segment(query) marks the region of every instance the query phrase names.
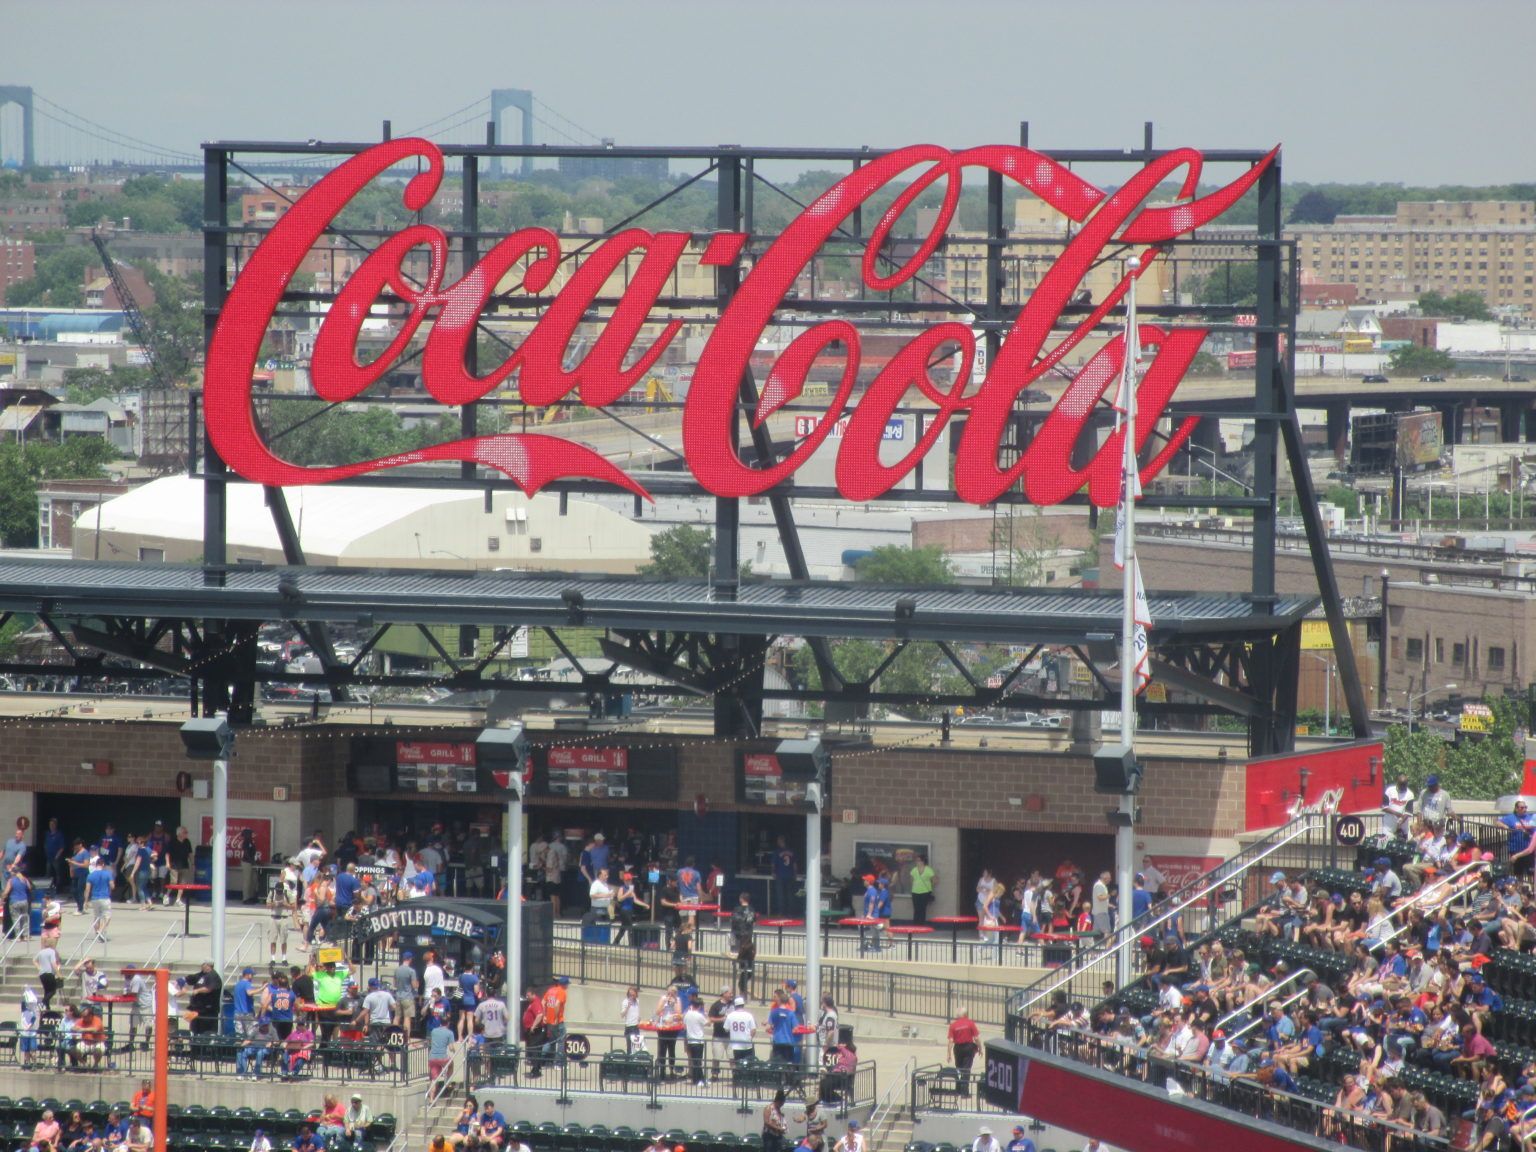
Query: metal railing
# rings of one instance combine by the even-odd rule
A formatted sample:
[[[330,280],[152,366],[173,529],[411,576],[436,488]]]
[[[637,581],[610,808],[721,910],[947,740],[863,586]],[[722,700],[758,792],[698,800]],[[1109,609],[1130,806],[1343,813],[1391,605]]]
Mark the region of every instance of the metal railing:
[[[664,1103],[684,1099],[735,1102],[738,1113],[752,1114],[782,1090],[791,1099],[821,1102],[836,1117],[875,1104],[877,1075],[874,1061],[860,1061],[853,1072],[837,1072],[809,1065],[757,1060],[742,1062],[705,1057],[692,1064],[680,1039],[671,1063],[649,1053],[632,1053],[620,1045],[600,1054],[594,1050],[583,1058],[559,1058],[546,1046],[507,1046],[466,1054],[463,1082],[467,1093],[506,1089],[552,1092],[562,1104],[585,1094],[640,1104],[652,1111],[663,1109]],[[692,1076],[694,1072],[702,1073],[702,1084]]]
[[[1279,999],[1274,998],[1273,989],[1266,989],[1266,993],[1255,999],[1271,1005],[1278,1004],[1282,1009],[1287,1010],[1308,996],[1307,988],[1296,988],[1288,995]],[[1253,1016],[1239,1027],[1233,1028],[1229,1033],[1229,1041],[1241,1038],[1264,1022],[1263,1012]],[[1252,1002],[1245,1007],[1252,1007]]]
[[[1116,981],[1119,955],[1130,948],[1133,960],[1140,957],[1140,938],[1174,926],[1184,929],[1185,937],[1202,934],[1231,918],[1234,902],[1238,910],[1248,905],[1243,890],[1249,875],[1259,869],[1312,867],[1316,852],[1325,846],[1329,819],[1322,815],[1305,815],[1276,831],[1185,887],[1181,892],[1115,932],[1103,942],[1079,953],[1072,962],[1009,997],[1009,1020],[1022,1019],[1053,994],[1064,991],[1068,998],[1085,1001],[1100,999],[1105,980]]]
[[[1256,995],[1222,1017],[1215,1023],[1212,1030],[1227,1030],[1246,1016],[1252,1016],[1255,1005],[1272,1000],[1275,994],[1288,985],[1295,984],[1309,976],[1316,978],[1311,969],[1304,968],[1258,991]]]
[[[1022,1036],[1028,1045],[1100,1070],[1146,1080],[1154,1070],[1160,1078],[1165,1075],[1176,1081],[1178,1091],[1169,1094],[1214,1105],[1242,1115],[1360,1149],[1385,1148],[1389,1133],[1392,1152],[1448,1152],[1451,1146],[1446,1139],[1416,1132],[1303,1096],[1268,1087],[1248,1079],[1236,1079],[1206,1067],[1155,1056],[1151,1052],[1081,1032],[1053,1030],[1027,1023]]]
[[[219,974],[224,986],[229,987],[233,982],[235,975],[241,971],[244,966],[256,966],[260,959],[261,947],[265,941],[265,929],[262,923],[255,923],[248,926],[234,946],[228,951],[224,970]],[[254,960],[246,960],[247,949],[253,949],[256,954]]]
[[[168,957],[172,944],[181,944],[183,951],[181,959],[185,960],[184,949],[185,938],[180,923],[172,922],[167,927],[148,958],[140,967],[151,969],[163,966]]]
[[[915,1069],[911,1077],[909,1099],[910,1114],[915,1118],[923,1114],[986,1111],[1002,1111],[997,1106],[989,1103],[983,1091],[983,1077],[975,1074],[968,1075],[948,1066],[931,1065]]]
[[[822,992],[832,995],[839,1009],[949,1021],[964,1007],[979,1025],[1001,1027],[1005,1022],[1008,998],[1014,991],[1014,986],[927,976],[904,972],[825,965],[822,969]],[[665,986],[678,975],[669,955],[656,951],[556,939],[554,949],[558,971],[578,981],[649,987]],[[681,973],[709,995],[719,988],[738,986],[738,967],[731,957],[694,954]],[[804,966],[800,963],[768,960],[755,962],[750,992],[759,993],[780,985],[785,979],[804,979]]]
[[[916,1067],[916,1057],[909,1057],[888,1084],[886,1089],[876,1101],[867,1124],[869,1145],[874,1148],[881,1148],[887,1131],[898,1116],[902,1099],[907,1093],[908,1084]]]
[[[1416,907],[1435,908],[1453,902],[1478,884],[1478,875],[1488,866],[1483,860],[1476,860],[1465,865],[1431,884],[1425,885],[1392,908],[1382,920],[1382,924],[1390,924],[1400,916],[1405,916],[1391,931],[1382,936],[1373,937],[1380,944],[1386,944],[1403,934],[1410,927],[1405,914]],[[1457,880],[1470,875],[1470,879],[1458,885]]]
[[[300,1073],[298,1079],[340,1084],[369,1083],[403,1085],[423,1078],[426,1071],[425,1049],[419,1046],[390,1049],[362,1040],[315,1041],[312,1056]],[[99,1046],[44,1026],[36,1032],[37,1049],[29,1054],[31,1067],[53,1067],[60,1071],[114,1072],[149,1076],[155,1072],[155,1053],[148,1042],[111,1028],[104,1029],[104,1039]],[[240,1072],[239,1055],[246,1045],[240,1037],[178,1032],[170,1037],[169,1070],[177,1077],[203,1079],[234,1079]],[[246,1056],[245,1068],[262,1079],[278,1080],[288,1053],[281,1039],[266,1049],[262,1057]],[[19,1066],[21,1058],[16,1032],[0,1032],[0,1066]]]

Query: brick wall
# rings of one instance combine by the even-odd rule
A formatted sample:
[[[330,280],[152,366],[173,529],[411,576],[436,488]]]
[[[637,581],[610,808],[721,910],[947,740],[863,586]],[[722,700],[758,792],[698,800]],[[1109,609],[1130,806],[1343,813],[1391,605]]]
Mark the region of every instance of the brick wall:
[[[857,808],[862,822],[915,827],[961,827],[1002,830],[1103,833],[1113,798],[1094,794],[1089,759],[1071,755],[911,748],[834,757],[832,809]],[[182,770],[205,776],[207,769],[184,756],[176,724],[160,722],[123,723],[35,720],[7,723],[6,755],[0,761],[0,792],[80,792],[104,795],[175,795],[175,776]],[[289,788],[289,801],[319,812],[331,798],[347,796],[345,773],[351,737],[367,728],[251,730],[240,735],[230,775],[231,800],[270,800],[275,785]],[[1231,836],[1244,826],[1242,760],[1223,761],[1149,761],[1142,797],[1144,820],[1138,834],[1202,838]],[[713,811],[735,811],[734,745],[721,741],[680,738],[678,810],[691,810],[696,795],[705,795]],[[531,808],[626,809],[636,806],[625,800],[553,802],[536,798]],[[465,728],[412,731],[416,738],[464,739]],[[84,760],[112,760],[113,774],[101,778],[79,768]],[[1009,796],[1043,798],[1039,811],[1009,805]],[[645,736],[631,742],[655,743],[657,737]]]

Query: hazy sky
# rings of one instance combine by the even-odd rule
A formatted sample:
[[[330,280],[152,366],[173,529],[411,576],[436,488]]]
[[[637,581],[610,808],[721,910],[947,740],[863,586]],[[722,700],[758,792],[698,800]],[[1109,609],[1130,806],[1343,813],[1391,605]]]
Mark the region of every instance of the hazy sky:
[[[1028,118],[1038,147],[1139,146],[1143,120],[1155,121],[1158,144],[1248,148],[1283,143],[1287,179],[1479,184],[1536,179],[1536,2],[1529,0],[1163,0],[1036,3],[1032,0],[718,0],[516,3],[511,0],[275,0],[255,5],[213,0],[4,0],[0,83],[28,84],[55,103],[125,133],[189,152],[204,139],[369,139],[387,117],[402,131],[469,105],[493,87],[529,87],[545,105],[594,133],[632,144],[894,145],[1014,142],[1019,120]]]

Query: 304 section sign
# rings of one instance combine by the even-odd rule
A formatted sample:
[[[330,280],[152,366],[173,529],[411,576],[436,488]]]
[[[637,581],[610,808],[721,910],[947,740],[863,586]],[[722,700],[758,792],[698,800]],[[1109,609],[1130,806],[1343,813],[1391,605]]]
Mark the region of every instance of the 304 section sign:
[[[745,274],[696,358],[683,411],[682,438],[687,465],[702,488],[720,497],[754,496],[786,483],[838,429],[834,482],[846,500],[866,502],[896,487],[940,440],[953,417],[965,420],[954,447],[953,484],[961,501],[985,505],[1019,485],[1034,504],[1056,504],[1086,488],[1093,503],[1106,508],[1119,498],[1123,432],[1116,431],[1073,466],[1095,409],[1118,374],[1126,351],[1118,335],[1085,359],[1023,452],[1003,451],[1019,394],[1064,366],[1172,242],[1217,219],[1253,187],[1277,155],[1273,151],[1230,183],[1197,195],[1205,159],[1192,148],[1163,152],[1108,193],[1042,153],[1004,144],[957,150],[919,144],[872,157],[810,204],[745,268],[740,260],[750,237],[739,232],[689,233],[624,228],[589,248],[574,271],[556,233],[531,226],[504,237],[453,281],[449,235],[431,223],[415,222],[379,243],[337,294],[316,335],[309,376],[320,399],[347,402],[386,376],[406,357],[419,356],[424,387],[442,406],[457,406],[485,397],[515,376],[522,403],[540,409],[572,397],[592,409],[616,403],[653,372],[684,324],[653,315],[685,256],[707,267],[741,267]],[[760,338],[823,246],[873,200],[889,201],[861,253],[860,277],[871,293],[895,292],[916,279],[950,232],[966,171],[998,175],[1070,220],[1069,240],[1018,312],[982,380],[976,380],[977,340],[969,324],[943,321],[910,336],[854,399],[861,361],[861,332],[847,319],[825,319],[804,329],[772,362],[752,418],[759,422],[805,395],[811,368],[836,345],[843,367],[820,416],[782,459],[756,467],[735,449],[741,382]],[[355,199],[392,169],[417,168],[400,193],[405,210],[422,214],[444,181],[444,155],[424,138],[403,138],[379,144],[343,162],[302,196],[251,253],[227,294],[207,353],[204,396],[207,431],[222,460],[252,482],[277,486],[323,483],[423,462],[469,461],[500,470],[528,493],[564,478],[590,479],[648,497],[641,483],[588,445],[554,435],[522,432],[466,437],[379,458],[323,467],[293,463],[265,440],[252,412],[253,375],[273,316],[307,255]],[[1147,363],[1137,393],[1136,447],[1146,446],[1206,336],[1205,328],[1145,325],[1137,351]],[[538,322],[504,359],[479,375],[466,368],[467,352],[492,298],[540,307]],[[899,403],[914,389],[934,406],[921,436],[894,462],[879,452]],[[893,267],[885,260],[897,226],[930,188],[943,192],[932,221]],[[1075,311],[1086,275],[1105,262],[1134,253],[1142,260],[1086,311]],[[401,312],[399,330],[381,353],[361,348],[364,326],[386,295]],[[1143,482],[1161,473],[1194,429],[1192,417],[1178,420],[1142,469]],[[630,269],[599,333],[588,340],[589,317],[619,267]],[[930,364],[956,363],[952,379],[936,382]]]

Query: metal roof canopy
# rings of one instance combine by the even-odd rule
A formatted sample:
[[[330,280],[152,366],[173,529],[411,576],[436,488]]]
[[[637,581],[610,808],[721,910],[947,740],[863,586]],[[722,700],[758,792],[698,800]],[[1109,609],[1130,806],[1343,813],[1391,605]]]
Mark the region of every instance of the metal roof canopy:
[[[859,637],[924,641],[1075,643],[1119,634],[1120,594],[1111,590],[1052,590],[979,587],[908,588],[835,582],[750,582],[740,585],[735,600],[721,600],[708,582],[552,573],[491,573],[377,569],[229,567],[212,583],[204,566],[9,560],[0,562],[0,610],[63,617],[138,616],[252,621],[295,620],[330,623],[485,624],[703,632],[746,636]],[[1296,625],[1317,603],[1317,597],[1282,595],[1270,603],[1239,594],[1151,593],[1154,635],[1163,640],[1273,633]]]

